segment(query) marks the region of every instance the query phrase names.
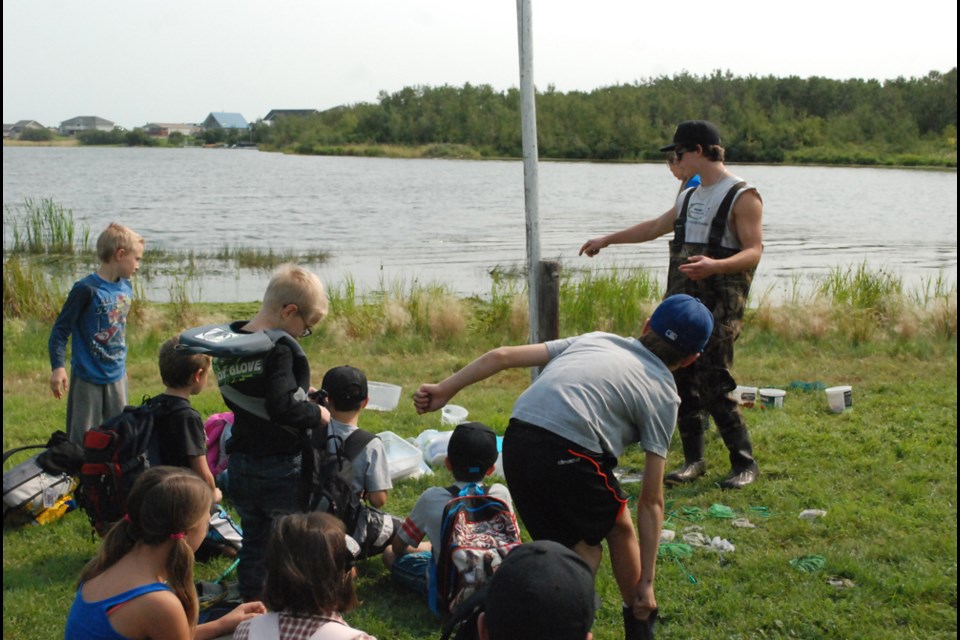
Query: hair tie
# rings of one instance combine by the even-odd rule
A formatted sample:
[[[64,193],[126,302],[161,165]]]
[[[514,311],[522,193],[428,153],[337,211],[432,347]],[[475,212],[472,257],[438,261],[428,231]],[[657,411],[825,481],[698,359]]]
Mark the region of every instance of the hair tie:
[[[132,520],[129,514],[125,514],[122,519],[126,522],[130,524],[132,524]]]
[[[184,533],[186,532],[180,532],[176,533],[170,534],[169,538],[173,540],[179,540],[184,538],[186,534]]]

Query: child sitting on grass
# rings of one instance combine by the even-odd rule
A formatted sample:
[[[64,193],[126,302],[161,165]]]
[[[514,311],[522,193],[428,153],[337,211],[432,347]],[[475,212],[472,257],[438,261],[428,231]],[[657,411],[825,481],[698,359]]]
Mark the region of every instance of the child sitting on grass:
[[[446,487],[430,487],[419,497],[412,510],[395,536],[392,547],[385,550],[382,558],[395,580],[403,586],[423,595],[428,595],[428,575],[435,570],[437,559],[434,555],[432,544],[440,546],[443,511],[447,504],[453,497]],[[450,437],[445,465],[455,478],[455,486],[461,490],[469,484],[474,482],[481,489],[483,479],[493,473],[498,456],[496,433],[489,427],[479,422],[469,422],[458,425]],[[512,503],[509,491],[504,485],[497,483],[484,490],[485,494],[501,500],[512,509]]]
[[[349,547],[343,523],[336,517],[325,513],[314,512],[306,514],[289,514],[277,520],[265,553],[266,576],[263,602],[272,613],[240,624],[233,635],[233,640],[254,640],[273,637],[279,640],[376,640],[370,636],[347,625],[342,616],[358,605],[354,584],[356,571],[353,566],[354,554]]]
[[[333,452],[334,440],[343,445],[351,435],[358,430],[359,415],[369,402],[367,379],[364,372],[354,367],[344,365],[332,368],[324,375],[321,387],[326,396],[327,404],[331,417],[327,434],[335,438],[328,440],[328,448]],[[361,499],[378,508],[382,508],[387,502],[388,493],[392,486],[388,462],[382,441],[378,438],[373,438],[352,462],[354,472],[353,487]]]
[[[193,576],[194,553],[205,538],[213,496],[210,486],[190,470],[156,465],[138,477],[128,496],[128,514],[109,529],[96,556],[82,569],[75,599],[69,613],[64,634],[65,640],[118,640],[122,638],[157,638],[206,640],[231,633],[239,623],[266,611],[260,602],[245,602],[220,619],[197,625],[199,605]]]

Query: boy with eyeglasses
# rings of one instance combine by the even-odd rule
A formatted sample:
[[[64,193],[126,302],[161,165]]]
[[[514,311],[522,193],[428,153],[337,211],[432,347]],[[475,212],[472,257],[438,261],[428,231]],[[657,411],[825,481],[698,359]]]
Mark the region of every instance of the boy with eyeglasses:
[[[234,322],[229,327],[236,333],[253,333],[264,330],[279,329],[289,334],[276,342],[271,351],[248,357],[214,359],[214,369],[225,404],[236,415],[228,450],[231,499],[240,517],[244,535],[238,570],[240,594],[247,601],[259,599],[264,579],[263,552],[275,518],[300,509],[299,481],[301,468],[301,447],[308,430],[327,426],[331,417],[328,410],[307,397],[311,390],[309,361],[295,340],[311,335],[312,327],[326,316],[328,304],[323,285],[315,274],[294,264],[285,264],[274,273],[265,292],[260,310],[251,320]]]
[[[730,372],[734,357],[733,344],[739,335],[750,286],[762,253],[762,201],[756,189],[728,171],[723,162],[725,153],[717,126],[704,120],[691,120],[678,125],[672,142],[659,150],[674,155],[676,169],[686,175],[700,174],[700,186],[680,192],[673,207],[659,216],[605,236],[589,239],[580,249],[580,255],[594,256],[611,244],[647,242],[674,230],[674,239],[671,243],[666,296],[683,293],[697,297],[712,311],[716,322],[713,334],[701,358],[692,366],[675,372],[677,387],[682,400],[679,410],[678,425],[684,452],[684,464],[664,478],[667,485],[690,483],[705,474],[704,437],[712,417],[728,450],[732,469],[720,483],[723,488],[738,489],[751,484],[759,474],[746,425],[735,401],[727,396],[737,385]]]

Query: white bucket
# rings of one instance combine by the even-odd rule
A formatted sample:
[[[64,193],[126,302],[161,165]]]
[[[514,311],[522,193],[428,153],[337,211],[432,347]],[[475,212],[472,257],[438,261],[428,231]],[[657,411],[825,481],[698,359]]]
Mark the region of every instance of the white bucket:
[[[462,406],[449,404],[442,408],[441,415],[441,425],[446,426],[455,426],[464,422],[465,422],[468,415],[468,410]]]
[[[852,407],[852,387],[848,385],[829,387],[825,391],[827,397],[828,405],[831,411],[835,413],[842,413],[843,411]]]
[[[397,406],[400,398],[402,387],[393,384],[381,382],[368,381],[368,395],[369,401],[366,408],[379,411],[393,411]]]
[[[780,389],[770,388],[759,389],[760,403],[765,408],[783,408],[786,391]]]

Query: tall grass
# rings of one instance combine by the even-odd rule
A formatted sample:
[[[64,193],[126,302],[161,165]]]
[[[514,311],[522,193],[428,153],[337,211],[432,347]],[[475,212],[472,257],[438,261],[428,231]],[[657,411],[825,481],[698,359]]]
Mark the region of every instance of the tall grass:
[[[564,273],[561,288],[560,307],[561,335],[570,335],[599,330],[626,335],[637,335],[649,310],[662,296],[662,287],[651,273],[642,269],[625,269],[615,268],[604,272],[591,272],[581,275]]]
[[[56,319],[65,299],[65,295],[60,284],[51,279],[47,279],[41,271],[25,267],[17,256],[13,256],[3,262],[3,319],[14,318],[35,319],[51,323]]]
[[[12,226],[13,252],[40,254],[73,255],[74,253],[87,251],[90,231],[87,223],[77,225],[72,210],[64,207],[49,198],[34,199],[26,198],[21,207],[5,205],[4,210],[5,223]]]
[[[330,256],[329,252],[319,250],[299,252],[291,250],[279,251],[270,247],[263,249],[254,247],[234,246],[235,247],[225,246],[218,251],[206,257],[221,261],[235,264],[237,268],[260,269],[269,270],[288,262],[294,262],[304,264],[318,264],[328,261]]]

